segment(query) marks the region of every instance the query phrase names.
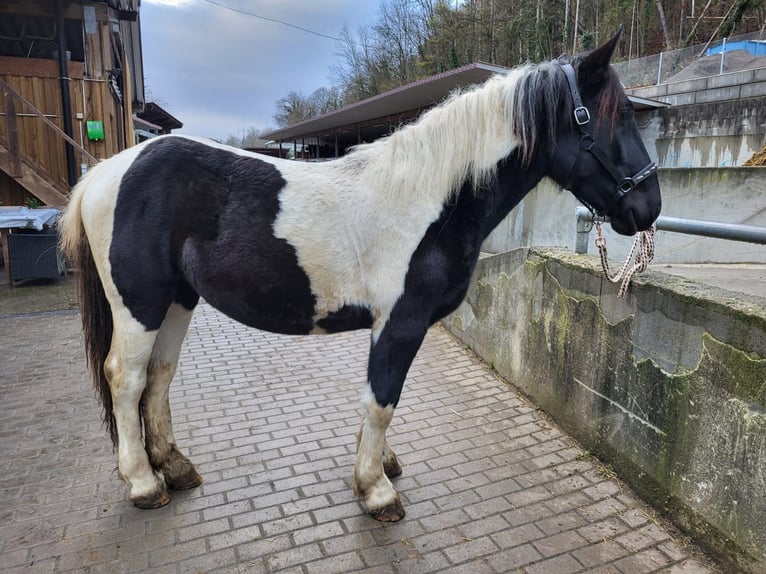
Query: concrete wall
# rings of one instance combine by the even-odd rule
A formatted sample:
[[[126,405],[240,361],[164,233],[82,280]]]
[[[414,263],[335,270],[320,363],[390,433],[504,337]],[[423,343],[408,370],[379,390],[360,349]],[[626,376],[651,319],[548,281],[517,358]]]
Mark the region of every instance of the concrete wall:
[[[591,451],[610,464],[631,487],[730,563],[731,570],[766,573],[766,299],[731,298],[731,294],[655,272],[636,280],[625,300],[615,298],[616,287],[603,282],[595,258],[574,255],[563,250],[521,249],[481,259],[464,304],[443,322],[449,329],[531,399]]]
[[[695,104],[638,113],[636,118],[648,152],[660,167],[723,167],[740,166],[766,145],[766,97],[719,102],[713,104]]]
[[[636,113],[636,120],[650,154],[660,167],[725,167],[740,166],[766,144],[766,67],[696,79],[627,90],[629,94],[670,103],[670,108]]]
[[[662,215],[766,227],[766,167],[746,168],[660,169],[658,173],[663,197]],[[574,251],[576,237],[576,222],[574,211],[578,203],[570,193],[561,191],[550,180],[545,180],[522,201],[486,240],[482,250],[491,254],[526,246],[564,246]],[[722,263],[743,262],[766,263],[766,248],[761,245],[713,239],[667,232],[657,232],[654,263]],[[610,258],[621,260],[626,257],[634,239],[617,235],[606,225],[607,246]],[[589,251],[594,253],[593,240],[596,233],[591,233]]]
[[[654,99],[672,104],[673,106],[734,100],[766,96],[766,68],[758,68],[712,76],[627,90],[628,94],[650,99]]]

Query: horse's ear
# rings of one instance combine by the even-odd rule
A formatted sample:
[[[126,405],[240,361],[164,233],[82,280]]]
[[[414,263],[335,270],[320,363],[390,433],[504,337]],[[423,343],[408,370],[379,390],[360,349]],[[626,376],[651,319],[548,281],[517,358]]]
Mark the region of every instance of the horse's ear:
[[[621,25],[614,37],[601,46],[588,53],[582,60],[579,67],[579,74],[580,80],[583,84],[594,87],[600,86],[606,79],[611,59],[622,35],[623,31],[623,26]]]

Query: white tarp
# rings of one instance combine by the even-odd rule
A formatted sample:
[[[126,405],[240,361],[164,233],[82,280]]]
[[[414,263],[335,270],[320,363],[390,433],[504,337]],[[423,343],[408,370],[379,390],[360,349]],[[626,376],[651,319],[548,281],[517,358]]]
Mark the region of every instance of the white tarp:
[[[0,207],[0,228],[27,228],[31,229],[42,230],[44,226],[53,224],[60,213],[60,210],[52,208],[36,208],[32,209],[25,207]]]

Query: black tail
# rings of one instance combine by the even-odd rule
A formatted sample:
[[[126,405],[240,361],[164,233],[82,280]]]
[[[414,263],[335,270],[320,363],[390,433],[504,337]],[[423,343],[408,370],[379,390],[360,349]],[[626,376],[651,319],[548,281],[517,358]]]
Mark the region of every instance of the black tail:
[[[113,413],[111,391],[105,374],[104,367],[111,345],[113,329],[112,315],[82,222],[80,211],[84,180],[74,190],[68,207],[59,225],[61,236],[61,248],[75,270],[77,280],[82,323],[84,332],[86,356],[92,375],[94,385],[103,407],[102,418],[114,445],[117,446],[117,430]]]
[[[80,241],[80,261],[78,277],[78,289],[85,344],[86,355],[91,372],[95,388],[100,398],[103,408],[102,419],[114,445],[117,446],[117,431],[113,412],[111,391],[105,374],[104,367],[111,344],[113,328],[112,315],[88,242]]]

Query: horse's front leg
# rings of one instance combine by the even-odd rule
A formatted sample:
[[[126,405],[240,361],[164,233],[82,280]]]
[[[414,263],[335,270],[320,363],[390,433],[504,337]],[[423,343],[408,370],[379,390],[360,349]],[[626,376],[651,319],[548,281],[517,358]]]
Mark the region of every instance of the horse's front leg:
[[[363,400],[364,417],[358,437],[358,448],[355,469],[355,491],[370,514],[378,520],[388,522],[400,520],[405,514],[400,498],[389,477],[400,475],[401,469],[395,455],[386,442],[385,434],[399,400],[406,374],[427,330],[427,326],[416,323],[409,319],[398,321],[392,317],[380,331],[374,329],[368,367],[368,389]]]

